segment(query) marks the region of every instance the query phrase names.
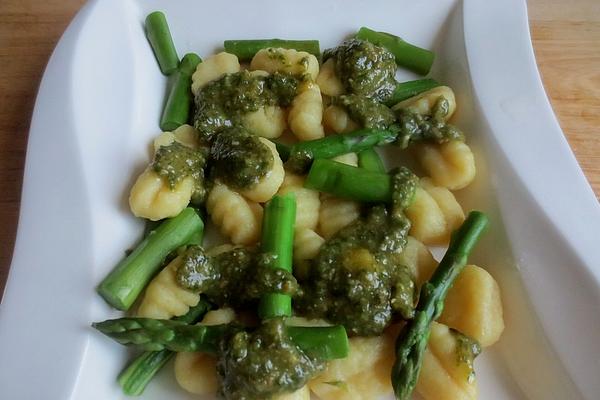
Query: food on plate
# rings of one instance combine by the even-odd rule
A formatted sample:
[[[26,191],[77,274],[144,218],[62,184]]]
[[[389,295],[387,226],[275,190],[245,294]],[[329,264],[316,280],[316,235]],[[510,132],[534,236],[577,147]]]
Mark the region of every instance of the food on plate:
[[[393,393],[398,400],[407,400],[415,390],[426,400],[477,399],[476,355],[499,339],[504,327],[500,287],[484,268],[466,262],[487,224],[487,216],[474,210],[466,214],[453,191],[469,186],[476,174],[475,159],[464,134],[451,120],[458,106],[453,90],[428,77],[403,83],[396,80],[398,66],[426,76],[433,62],[434,53],[408,43],[393,35],[364,28],[336,47],[321,52],[318,40],[225,40],[224,51],[202,58],[192,52],[178,60],[164,15],[156,11],[147,17],[146,32],[162,72],[170,77],[171,85],[160,121],[161,132],[154,141],[154,158],[132,186],[129,203],[133,216],[157,222],[137,247],[99,284],[98,292],[110,305],[131,315],[92,324],[96,329],[120,343],[143,351],[119,374],[118,381],[126,395],[140,395],[156,373],[174,356],[175,379],[183,391],[228,400],[309,400],[311,393],[321,399],[370,399]],[[380,157],[377,147],[395,147],[399,157],[415,160],[391,167]],[[438,265],[428,245],[448,246]]]

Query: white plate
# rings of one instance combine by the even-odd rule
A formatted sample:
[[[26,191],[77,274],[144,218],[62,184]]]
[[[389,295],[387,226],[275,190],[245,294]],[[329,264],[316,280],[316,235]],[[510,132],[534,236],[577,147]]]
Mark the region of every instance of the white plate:
[[[326,49],[363,25],[398,34],[419,45],[435,49],[437,56],[432,75],[456,89],[459,108],[456,123],[465,130],[475,151],[479,173],[476,183],[459,195],[467,208],[481,208],[491,216],[492,228],[471,260],[487,267],[501,285],[507,327],[501,341],[476,361],[481,399],[597,399],[600,392],[600,207],[580,170],[555,119],[541,85],[530,42],[525,1],[515,0],[497,2],[438,0],[371,2],[332,0],[227,2],[100,0],[88,2],[67,30],[51,59],[42,82],[31,127],[17,243],[9,279],[0,312],[0,399],[99,399],[122,398],[114,379],[126,358],[126,351],[91,329],[89,323],[116,315],[94,292],[94,287],[141,235],[141,224],[129,214],[125,196],[134,178],[148,161],[150,139],[158,133],[157,122],[164,97],[165,78],[160,74],[142,30],[143,17],[154,8],[166,11],[179,53],[193,51],[207,56],[220,46],[223,39],[263,37],[318,38]],[[170,367],[149,387],[144,399],[189,398],[174,385]]]

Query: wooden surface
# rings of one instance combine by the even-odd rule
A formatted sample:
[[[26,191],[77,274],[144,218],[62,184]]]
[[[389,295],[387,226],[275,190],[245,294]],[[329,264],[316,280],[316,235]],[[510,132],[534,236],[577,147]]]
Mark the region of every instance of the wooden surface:
[[[58,39],[84,0],[1,0],[0,5],[0,63],[2,70],[0,77],[0,295],[3,290],[12,254],[17,224],[24,163],[29,123],[37,89],[46,63]],[[581,165],[597,196],[600,196],[600,0],[530,0],[529,7],[532,37],[538,63],[546,89],[561,125]]]

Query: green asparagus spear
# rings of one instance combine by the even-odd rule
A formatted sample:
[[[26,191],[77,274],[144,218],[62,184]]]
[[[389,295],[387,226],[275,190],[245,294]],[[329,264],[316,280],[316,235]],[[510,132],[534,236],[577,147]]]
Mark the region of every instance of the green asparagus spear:
[[[305,187],[361,202],[390,202],[392,198],[392,181],[390,175],[383,173],[374,172],[325,159],[318,159],[313,163],[305,182]]]
[[[164,131],[171,131],[184,124],[188,123],[189,119],[190,109],[192,104],[191,79],[191,75],[194,71],[196,67],[201,61],[200,57],[192,52],[184,56],[178,69],[171,77],[171,87],[160,121],[160,128]]]
[[[128,310],[141,292],[157,271],[168,254],[179,247],[197,239],[198,235],[203,231],[203,222],[193,208],[186,208],[179,215],[164,222],[138,245],[135,250],[116,266],[114,270],[102,281],[97,290],[100,295],[112,306],[121,310]]]
[[[271,47],[276,48],[294,49],[300,51],[305,51],[318,57],[320,54],[319,40],[293,40],[271,39],[257,39],[255,40],[228,40],[224,41],[224,48],[226,52],[234,54],[242,61],[247,61],[253,58],[256,53],[262,49]]]
[[[373,172],[385,173],[386,171],[385,167],[381,158],[375,149],[371,148],[362,151],[358,153],[358,166],[363,169]]]
[[[426,75],[429,71],[433,63],[434,57],[434,53],[429,50],[424,49],[411,44],[394,35],[387,33],[374,31],[363,26],[356,34],[356,38],[368,41],[377,45],[384,47],[394,54],[397,64],[421,75]]]
[[[353,132],[344,134],[332,135],[319,139],[307,141],[299,142],[292,146],[290,152],[290,158],[287,165],[295,171],[303,171],[314,159],[325,159],[352,152],[359,152],[377,146],[393,143],[398,135],[394,132],[386,130],[370,129],[362,129]]]
[[[118,376],[118,382],[126,395],[133,396],[138,396],[142,394],[145,388],[154,376],[172,357],[175,353],[166,349],[158,351],[145,351],[133,360]],[[210,308],[209,304],[201,299],[198,304],[190,309],[187,314],[173,319],[188,324],[192,324],[199,321]]]
[[[488,223],[487,215],[473,210],[458,230],[453,233],[448,250],[429,281],[422,286],[418,303],[415,312],[415,317],[404,326],[396,342],[396,360],[392,370],[391,379],[397,400],[408,400],[416,384],[421,367],[423,355],[428,341],[431,323],[441,315],[446,294],[466,264],[468,257]]]
[[[169,75],[175,71],[179,64],[179,58],[176,51],[166,19],[165,15],[159,11],[154,11],[146,17],[145,24],[146,35],[151,45],[160,67],[162,74]]]
[[[294,233],[294,228],[296,212],[296,204],[294,195],[291,193],[284,195],[276,195],[269,201],[265,207],[262,225],[261,251],[275,256],[274,262],[270,266],[273,268],[279,268],[291,272],[292,270],[292,257]],[[291,296],[278,293],[270,293],[262,296],[259,304],[258,311],[259,317],[262,319],[272,318],[280,316],[287,317],[291,316]]]
[[[391,107],[400,102],[409,98],[417,95],[421,93],[434,88],[440,86],[440,83],[434,80],[435,79],[422,79],[411,81],[403,82],[398,84],[394,90],[391,96],[387,99],[385,104],[389,107]]]
[[[216,352],[218,348],[218,341],[227,330],[231,328],[227,325],[206,326],[202,325],[188,325],[180,321],[139,318],[122,318],[91,324],[96,329],[120,343],[124,345],[134,345],[146,350],[157,351],[165,349],[178,352],[191,352],[198,351],[212,353]],[[293,341],[303,350],[326,360],[346,357],[348,353],[348,343],[345,329],[341,326],[321,327],[311,327],[287,326],[287,331]]]
[[[283,162],[287,161],[290,155],[291,148],[287,145],[279,142],[274,142],[278,153],[280,157]]]

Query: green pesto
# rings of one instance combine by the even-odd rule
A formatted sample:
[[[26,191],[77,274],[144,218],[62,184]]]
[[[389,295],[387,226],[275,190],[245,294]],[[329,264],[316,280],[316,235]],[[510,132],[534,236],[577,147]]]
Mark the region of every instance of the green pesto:
[[[448,113],[449,107],[449,103],[444,97],[440,97],[435,104],[430,115],[424,115],[405,109],[396,110],[399,134],[396,143],[402,148],[407,148],[411,143],[423,141],[435,142],[439,144],[454,140],[464,141],[464,135],[460,129],[444,120]]]
[[[247,71],[242,71],[237,73],[227,74],[201,88],[195,98],[195,106],[194,125],[206,139],[211,140],[215,134],[224,128],[239,125],[243,115],[257,110],[263,106],[275,105],[286,106],[290,105],[296,94],[299,80],[291,75],[275,73],[267,76],[256,76]]]
[[[239,127],[233,127],[222,130],[214,139],[210,151],[212,166],[212,172],[214,176],[233,188],[240,189],[246,189],[258,183],[267,173],[271,168],[274,161],[272,151],[256,136],[251,134],[244,129]]]
[[[325,362],[304,352],[292,342],[286,331],[284,320],[280,318],[274,318],[265,321],[255,331],[251,332],[240,330],[233,332],[221,341],[218,354],[217,369],[218,376],[220,383],[219,398],[229,400],[261,400],[268,399],[281,394],[294,392],[302,387],[313,377],[325,369]]]
[[[392,125],[396,120],[395,113],[386,106],[378,101],[368,97],[353,94],[349,95],[342,95],[333,99],[333,103],[344,108],[348,113],[351,119],[364,128],[375,129],[386,129]]]
[[[219,306],[247,307],[257,302],[264,293],[280,293],[292,295],[297,292],[297,282],[290,272],[270,266],[275,256],[271,254],[261,253],[252,248],[236,248],[213,257],[207,256],[201,246],[189,246],[183,256],[183,262],[177,271],[176,277],[178,284],[182,287],[202,293],[213,303]]]
[[[369,97],[384,103],[391,95],[397,85],[395,78],[396,68],[395,57],[389,50],[369,42],[357,39],[351,39],[346,41],[341,45],[335,48],[326,50],[323,55],[323,59],[334,58],[337,76],[339,77],[348,93]]]
[[[417,292],[409,269],[398,261],[398,255],[406,244],[410,223],[403,210],[410,204],[414,196],[418,178],[407,169],[401,168],[393,173],[394,200],[390,206],[378,205],[372,207],[366,215],[341,230],[324,244],[307,273],[306,279],[302,283],[302,292],[298,297],[296,304],[298,312],[316,318],[324,318],[334,323],[343,324],[350,334],[362,336],[380,335],[396,316],[409,320],[414,314],[414,305]]]
[[[203,147],[199,149],[193,149],[176,141],[166,146],[161,146],[155,154],[151,167],[156,173],[167,180],[171,190],[182,180],[188,177],[192,177],[194,182],[194,188],[191,201],[195,204],[201,204],[205,199],[207,192],[205,183],[204,168],[206,164],[207,153],[207,149]]]
[[[453,335],[456,342],[456,348],[455,350],[457,359],[457,363],[466,365],[469,371],[468,382],[471,383],[475,379],[474,360],[481,352],[481,347],[478,341],[451,328],[450,331]]]

